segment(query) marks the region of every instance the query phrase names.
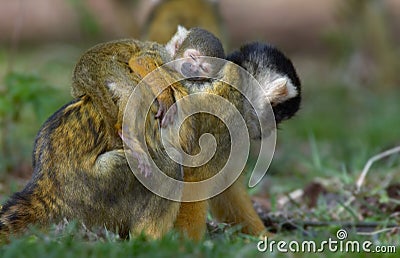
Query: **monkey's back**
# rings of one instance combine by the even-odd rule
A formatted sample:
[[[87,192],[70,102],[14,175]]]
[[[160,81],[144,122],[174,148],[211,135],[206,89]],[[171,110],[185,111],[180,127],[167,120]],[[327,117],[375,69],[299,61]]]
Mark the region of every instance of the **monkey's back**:
[[[71,93],[73,97],[77,98],[84,95],[90,96],[99,110],[106,116],[106,120],[110,122],[112,127],[122,118],[121,107],[125,105],[131,92],[142,79],[141,75],[129,68],[129,60],[134,57],[146,56],[161,64],[170,61],[170,57],[163,46],[154,42],[143,42],[133,39],[122,39],[99,44],[91,48],[83,54],[74,69]]]
[[[67,104],[51,116],[41,128],[36,139],[33,156],[34,173],[30,181],[22,191],[15,194],[7,201],[0,212],[0,235],[12,232],[20,232],[30,224],[38,223],[42,225],[57,221],[63,218],[76,219],[83,222],[88,226],[104,226],[125,236],[130,232],[134,233],[143,231],[156,237],[170,229],[179,207],[178,203],[171,202],[153,194],[137,181],[126,160],[123,149],[115,149],[114,143],[119,136],[114,132],[108,130],[104,119],[88,96],[84,96]],[[179,178],[180,173],[179,166],[167,163],[167,173]],[[147,125],[155,127],[156,120],[154,119]],[[157,155],[156,160],[161,158]]]

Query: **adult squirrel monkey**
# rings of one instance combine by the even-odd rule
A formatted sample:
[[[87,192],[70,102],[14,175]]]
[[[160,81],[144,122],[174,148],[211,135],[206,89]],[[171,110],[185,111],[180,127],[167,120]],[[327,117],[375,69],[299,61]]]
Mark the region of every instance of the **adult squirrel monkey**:
[[[151,60],[157,65],[169,62],[172,57],[161,44],[131,40],[118,40],[97,45],[83,54],[74,71],[72,93],[75,99],[58,110],[43,125],[36,138],[33,155],[34,174],[23,190],[14,194],[0,209],[0,237],[21,232],[31,224],[45,225],[65,218],[80,220],[88,226],[104,226],[119,233],[122,237],[143,232],[152,237],[160,237],[173,227],[180,204],[160,197],[150,192],[137,180],[129,167],[123,148],[123,143],[116,127],[121,122],[124,110],[130,94],[141,79],[141,67],[134,67],[135,61],[142,58]],[[154,117],[160,112],[160,105],[153,102],[149,114],[139,118],[146,122],[146,138],[154,162],[163,168],[164,173],[173,178],[182,180],[181,167],[172,161],[165,152],[160,139],[160,121]],[[165,97],[172,98],[187,94],[184,87],[181,86]],[[185,127],[182,131],[191,138],[193,128]],[[164,74],[173,76],[173,70]],[[155,93],[158,89],[151,88],[151,92]],[[159,97],[158,101],[162,102],[163,98]]]
[[[291,61],[284,56],[279,50],[269,45],[258,43],[251,43],[244,46],[227,57],[250,73],[260,84],[262,88],[252,88],[246,77],[243,77],[237,66],[228,62],[218,66],[207,80],[198,74],[202,67],[191,69],[184,68],[197,63],[188,65],[186,59],[176,63],[175,69],[181,72],[185,76],[195,77],[183,80],[180,84],[187,89],[189,94],[206,92],[223,97],[233,104],[244,116],[250,135],[254,140],[265,136],[261,135],[260,123],[271,123],[265,119],[257,117],[257,113],[263,115],[267,112],[267,105],[271,105],[275,115],[275,119],[277,123],[289,118],[297,112],[300,102],[300,82]],[[243,232],[254,235],[265,233],[266,229],[254,209],[242,177],[225,191],[212,199],[192,202],[182,202],[175,225],[179,230],[193,239],[200,239],[204,236],[206,215],[210,206],[213,215],[220,221],[235,224],[241,224]],[[230,152],[231,142],[228,130],[218,118],[204,114],[196,114],[193,119],[197,121],[195,130],[197,135],[193,140],[194,144],[199,141],[198,137],[204,133],[210,133],[214,135],[218,146],[213,158],[208,163],[198,167],[185,167],[183,179],[187,182],[196,182],[210,178],[220,171],[228,158]],[[190,60],[192,50],[188,49],[183,27],[181,28],[167,45],[167,49],[170,48],[178,53],[186,53]],[[238,84],[241,90],[247,92],[250,99],[246,100],[240,92],[227,82]],[[200,105],[212,105],[206,95]],[[233,112],[229,110],[224,110],[226,117],[233,116]],[[199,147],[195,144],[191,154],[199,152]],[[183,190],[183,196],[194,189],[189,188]],[[200,191],[208,191],[208,189],[196,189]],[[248,101],[256,105],[251,106]]]

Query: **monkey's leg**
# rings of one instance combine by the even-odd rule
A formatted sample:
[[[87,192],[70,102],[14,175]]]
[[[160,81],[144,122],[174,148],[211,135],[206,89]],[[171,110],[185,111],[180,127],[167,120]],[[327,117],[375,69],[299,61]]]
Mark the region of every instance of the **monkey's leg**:
[[[240,224],[242,227],[242,232],[248,234],[252,235],[259,236],[266,233],[266,229],[263,223],[254,209],[251,200],[243,183],[240,177],[236,182],[222,193],[215,197],[210,200],[211,211],[213,216],[219,221],[235,225]]]
[[[126,160],[124,150],[119,149],[100,154],[96,161],[96,166],[97,173],[104,176],[99,179],[104,181],[103,186],[106,182],[105,188],[99,187],[102,192],[98,194],[106,197],[99,202],[106,203],[109,197],[117,199],[122,204],[114,210],[105,210],[104,213],[113,214],[109,220],[113,220],[119,227],[119,234],[125,237],[130,234],[134,236],[143,233],[147,236],[154,239],[159,239],[172,229],[180,206],[180,202],[171,201],[158,196],[150,191],[139,182],[135,178],[130,170]],[[125,181],[131,181],[135,180],[123,188],[113,188],[107,187],[107,184],[115,184],[123,186]],[[127,221],[127,223],[118,223],[118,218]],[[177,166],[169,168],[171,169],[180,168]],[[115,190],[120,193],[114,193]],[[120,214],[115,218],[116,214]],[[97,224],[100,224],[100,220]]]
[[[182,202],[180,206],[179,212],[177,218],[175,222],[175,227],[184,235],[193,240],[198,241],[202,239],[205,233],[206,229],[206,218],[208,207],[207,201],[201,201],[197,202]]]
[[[130,233],[133,235],[139,235],[143,233],[147,236],[153,239],[159,239],[169,232],[174,226],[174,222],[176,218],[180,206],[179,202],[170,201],[158,196],[152,196],[147,199],[147,204],[142,201],[142,205],[147,205],[146,209],[149,210],[141,218],[137,218],[137,220],[132,222]],[[149,196],[154,194],[148,191]]]

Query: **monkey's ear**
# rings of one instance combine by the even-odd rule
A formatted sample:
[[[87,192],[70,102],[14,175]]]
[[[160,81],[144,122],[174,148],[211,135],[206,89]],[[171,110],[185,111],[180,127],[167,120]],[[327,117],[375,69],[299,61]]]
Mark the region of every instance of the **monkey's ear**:
[[[177,28],[177,33],[187,33],[188,30],[183,26],[182,25],[178,25]]]
[[[166,49],[169,54],[173,57],[175,56],[177,51],[187,36],[189,32],[186,28],[178,24],[177,31],[171,39],[165,46]]]
[[[290,81],[287,77],[280,77],[268,83],[261,83],[261,85],[265,92],[265,97],[267,97],[270,103],[274,105],[274,104],[278,104],[283,102],[291,98],[295,97],[298,93],[296,88]]]

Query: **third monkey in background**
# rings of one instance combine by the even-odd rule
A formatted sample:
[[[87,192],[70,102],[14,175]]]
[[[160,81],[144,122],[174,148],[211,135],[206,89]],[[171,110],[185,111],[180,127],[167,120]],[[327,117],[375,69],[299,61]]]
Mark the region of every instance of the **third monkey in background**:
[[[223,22],[218,9],[218,2],[210,0],[162,0],[155,6],[146,21],[143,30],[143,36],[146,40],[155,41],[162,44],[166,44],[175,32],[178,25],[181,25],[187,28],[200,27],[209,31],[221,39],[225,36],[222,34]]]

